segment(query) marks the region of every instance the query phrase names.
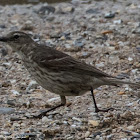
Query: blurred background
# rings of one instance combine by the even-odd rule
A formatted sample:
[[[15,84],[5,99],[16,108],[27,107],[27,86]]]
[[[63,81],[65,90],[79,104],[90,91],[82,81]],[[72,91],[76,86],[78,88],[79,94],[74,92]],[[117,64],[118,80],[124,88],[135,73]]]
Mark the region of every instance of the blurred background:
[[[6,5],[19,4],[30,4],[28,3],[36,4],[40,2],[45,3],[43,2],[52,3],[62,2],[71,1],[69,0],[0,0],[0,5]]]

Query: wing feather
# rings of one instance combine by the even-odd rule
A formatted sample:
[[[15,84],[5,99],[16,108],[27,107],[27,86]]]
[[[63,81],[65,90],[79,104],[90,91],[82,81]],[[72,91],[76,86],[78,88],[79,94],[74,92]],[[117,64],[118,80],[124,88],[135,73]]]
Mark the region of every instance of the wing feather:
[[[43,46],[39,48],[39,52],[37,49],[36,52],[37,53],[39,54],[37,55],[32,58],[39,66],[44,68],[44,67],[48,70],[57,72],[62,71],[71,71],[77,73],[89,75],[97,77],[114,77],[112,76],[107,74],[98,69],[93,66],[87,64],[78,60],[77,60],[70,56],[64,53],[49,47]],[[47,51],[44,51],[45,50]]]

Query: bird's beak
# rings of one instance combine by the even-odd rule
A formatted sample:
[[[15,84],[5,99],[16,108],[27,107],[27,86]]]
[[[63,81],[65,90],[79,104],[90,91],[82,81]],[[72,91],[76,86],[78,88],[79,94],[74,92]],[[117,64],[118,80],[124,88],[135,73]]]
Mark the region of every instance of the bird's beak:
[[[4,37],[0,37],[0,42],[7,42],[8,40],[8,38]]]

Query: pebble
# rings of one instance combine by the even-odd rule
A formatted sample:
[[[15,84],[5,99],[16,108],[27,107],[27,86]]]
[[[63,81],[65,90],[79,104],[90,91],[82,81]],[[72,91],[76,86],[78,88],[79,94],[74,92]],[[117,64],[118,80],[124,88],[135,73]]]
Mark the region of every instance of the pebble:
[[[98,126],[99,126],[99,121],[93,120],[89,120],[88,123],[89,124],[95,127]]]
[[[132,106],[133,104],[134,103],[130,103],[126,104],[126,106]]]
[[[68,7],[70,6],[63,8],[62,11],[64,13],[72,13],[76,10],[75,9],[74,7]]]
[[[8,105],[12,106],[16,106],[16,99],[8,99],[7,102]]]
[[[17,140],[18,139],[36,139],[36,137],[37,135],[33,133],[22,133],[20,134],[19,134],[15,136]]]
[[[72,123],[71,128],[76,128],[76,126],[77,125],[73,124]]]
[[[116,24],[121,24],[122,22],[122,20],[114,20],[113,23]]]
[[[94,138],[98,140],[100,139],[100,135],[98,135]]]
[[[11,114],[16,110],[12,108],[0,107],[0,114]]]
[[[10,121],[18,121],[23,120],[21,118],[17,117],[10,117]]]
[[[107,140],[112,140],[114,135],[112,134],[108,135],[107,135],[106,139],[107,137]]]
[[[139,140],[140,138],[140,134],[137,134],[135,135],[130,139],[135,140]]]
[[[69,136],[71,137],[67,137],[67,140],[73,140],[73,136]]]
[[[36,81],[32,80],[31,80],[27,88],[26,87],[26,91],[28,91],[32,89],[36,89],[38,85]]]
[[[2,135],[0,135],[0,140],[5,140],[4,136]]]
[[[99,12],[99,10],[97,9],[90,9],[86,10],[86,13],[89,14],[98,14]]]
[[[85,138],[89,137],[90,133],[88,130],[85,134]]]
[[[21,94],[19,92],[15,90],[11,90],[11,92],[16,96]]]
[[[2,48],[1,50],[0,48],[0,53],[1,53],[3,57],[7,55],[8,54],[8,50],[6,48]]]
[[[47,99],[47,103],[49,103],[55,101],[60,100],[60,97],[54,97],[56,98],[52,98],[48,100]]]
[[[36,12],[39,14],[43,15],[53,13],[55,12],[55,7],[47,5],[48,6],[43,6]]]
[[[44,123],[51,122],[52,120],[47,118],[45,115],[42,119],[43,124]]]
[[[131,125],[126,128],[131,131],[134,130],[135,130],[135,126]]]
[[[78,40],[74,41],[74,46],[77,47],[83,47],[85,43],[84,42],[84,41],[83,41]]]
[[[32,31],[36,28],[31,24],[24,24],[21,28],[21,30],[28,31]]]
[[[20,124],[16,122],[15,123],[14,121],[13,126],[14,129],[20,127]]]
[[[109,12],[111,13],[106,13],[105,16],[105,18],[114,18],[115,17],[115,13],[113,13]]]
[[[1,131],[0,133],[4,135],[5,136],[10,136],[12,134],[6,131]]]
[[[76,121],[81,122],[81,119],[74,117],[71,118]]]
[[[131,61],[134,59],[130,57],[129,56],[128,60]]]
[[[124,91],[120,91],[119,93],[118,91],[118,95],[122,95],[126,93]]]

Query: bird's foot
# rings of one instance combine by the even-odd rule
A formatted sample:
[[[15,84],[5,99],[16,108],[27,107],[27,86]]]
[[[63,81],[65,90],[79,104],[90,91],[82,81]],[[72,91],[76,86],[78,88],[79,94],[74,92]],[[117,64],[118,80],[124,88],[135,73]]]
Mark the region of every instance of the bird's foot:
[[[103,109],[95,108],[95,112],[97,113],[100,112],[104,112],[113,111],[114,109],[115,108],[111,108]]]
[[[64,106],[64,104],[59,104],[61,105],[58,105],[54,107],[47,110],[41,111],[42,112],[37,115],[33,115],[29,117],[26,118],[33,119],[40,119],[44,116],[46,116],[46,112],[47,113],[56,109],[57,108],[62,107],[60,106]]]

